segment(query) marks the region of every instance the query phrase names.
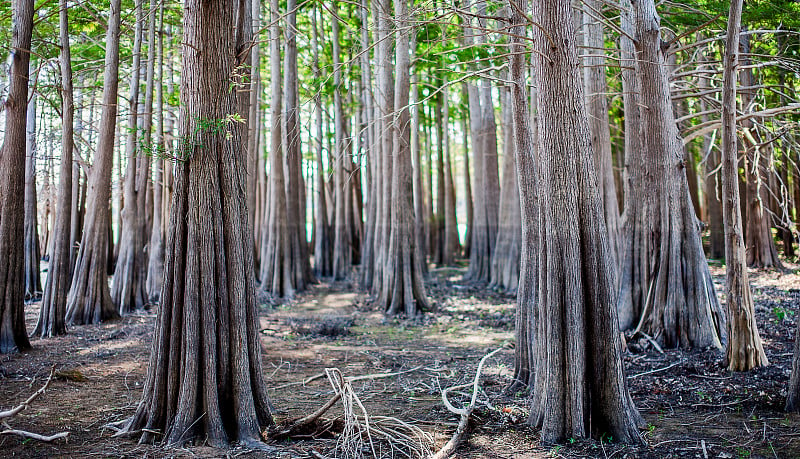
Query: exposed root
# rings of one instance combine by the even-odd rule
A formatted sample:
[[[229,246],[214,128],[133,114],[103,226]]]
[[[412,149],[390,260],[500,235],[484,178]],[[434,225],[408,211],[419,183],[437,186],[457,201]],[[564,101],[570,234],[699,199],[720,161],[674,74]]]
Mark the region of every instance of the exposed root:
[[[445,406],[450,412],[460,415],[460,420],[457,428],[450,440],[436,453],[430,456],[430,459],[444,459],[450,457],[454,452],[463,439],[469,423],[470,417],[476,403],[479,386],[480,376],[485,362],[494,355],[508,346],[504,346],[493,351],[486,355],[480,360],[473,383],[454,386],[447,388],[442,391],[442,399]],[[452,405],[448,398],[448,393],[463,388],[469,387],[471,384],[473,387],[470,403],[464,408],[457,408]]]
[[[51,442],[57,439],[62,438],[66,439],[70,432],[62,432],[49,436],[11,428],[5,420],[2,423],[3,430],[0,430],[0,435],[16,435],[44,442]],[[0,411],[0,420],[10,419],[26,409],[33,401],[44,393],[49,386],[53,379],[55,374],[55,367],[52,367],[49,377],[43,386],[22,403],[12,409],[5,411]]]
[[[332,455],[337,458],[388,457],[428,457],[433,440],[431,436],[418,427],[393,417],[379,416],[371,416],[352,387],[352,382],[364,380],[391,377],[415,371],[422,367],[417,367],[400,372],[381,373],[345,378],[337,368],[328,368],[324,372],[334,391],[334,395],[322,406],[311,414],[295,420],[284,423],[267,433],[267,437],[274,441],[292,437],[309,436],[316,438],[326,433],[339,432]],[[342,402],[343,416],[334,420],[327,420],[321,417],[340,401]],[[318,452],[311,452],[316,457],[327,457]],[[388,451],[383,448],[388,444]]]

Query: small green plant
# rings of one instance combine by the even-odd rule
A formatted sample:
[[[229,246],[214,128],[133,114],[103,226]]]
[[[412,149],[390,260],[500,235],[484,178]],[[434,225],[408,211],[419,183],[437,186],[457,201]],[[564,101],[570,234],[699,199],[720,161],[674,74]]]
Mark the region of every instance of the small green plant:
[[[559,456],[559,452],[562,446],[560,445],[556,445],[552,447],[548,454],[548,457],[555,457]]]
[[[741,459],[749,458],[751,454],[750,450],[744,447],[738,447],[736,448],[737,456]]]
[[[701,390],[699,390],[696,392],[698,396],[700,401],[706,401],[710,402],[712,401],[711,396],[707,394],[703,391]]]
[[[775,306],[772,311],[776,318],[776,322],[783,322],[786,317],[794,315],[794,311],[783,308],[785,307]]]

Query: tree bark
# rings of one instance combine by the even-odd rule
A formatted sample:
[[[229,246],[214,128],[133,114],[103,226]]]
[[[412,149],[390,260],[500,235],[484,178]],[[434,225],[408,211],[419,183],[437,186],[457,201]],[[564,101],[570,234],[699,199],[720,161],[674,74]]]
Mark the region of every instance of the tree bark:
[[[146,282],[146,260],[144,250],[144,235],[142,230],[144,226],[145,210],[144,204],[145,188],[141,186],[141,178],[143,171],[140,164],[146,158],[141,149],[146,146],[142,134],[148,127],[144,126],[144,121],[139,112],[139,97],[141,53],[145,15],[143,0],[136,0],[135,10],[136,14],[135,35],[133,45],[133,62],[130,80],[129,105],[125,156],[127,160],[123,189],[122,221],[117,256],[110,293],[112,300],[121,314],[128,314],[143,307],[147,303]]]
[[[0,315],[0,353],[22,352],[29,349],[30,345],[25,327],[24,306],[25,283],[24,276],[24,250],[20,242],[24,237],[24,202],[18,198],[24,195],[25,160],[26,152],[26,117],[28,94],[29,68],[34,9],[34,0],[12,0],[12,17],[14,25],[12,33],[8,96],[4,103],[5,119],[6,123],[3,142],[0,148],[0,261]]]
[[[334,163],[334,213],[333,232],[334,236],[333,247],[333,280],[344,280],[348,275],[352,262],[349,227],[347,220],[346,205],[349,200],[350,185],[346,175],[345,165],[350,162],[346,144],[347,140],[345,136],[346,132],[344,107],[342,98],[343,86],[339,28],[339,21],[336,4],[332,4],[332,11],[333,52],[332,59],[334,83],[334,124],[335,146],[336,151]]]
[[[800,321],[798,321],[798,330],[795,336],[794,353],[792,363],[792,370],[787,392],[787,398],[785,408],[786,411],[791,412],[800,412]]]
[[[333,277],[333,244],[331,228],[328,218],[328,203],[326,197],[326,186],[325,179],[326,171],[323,161],[323,133],[322,92],[320,87],[314,94],[316,129],[316,188],[317,200],[314,233],[314,271],[317,277]],[[322,81],[322,73],[319,63],[319,28],[323,27],[323,15],[320,14],[319,26],[317,22],[317,7],[314,6],[312,12],[312,26],[313,30],[312,43],[313,61],[312,65],[314,77],[318,81]]]
[[[700,239],[700,226],[689,198],[683,145],[678,132],[671,103],[665,58],[660,33],[660,21],[653,0],[633,1],[637,59],[635,65],[639,88],[640,126],[636,129],[641,137],[641,150],[627,156],[631,183],[630,192],[625,194],[632,212],[627,223],[618,309],[631,312],[639,321],[635,331],[644,331],[664,346],[685,348],[714,346],[720,349],[725,341],[725,315],[718,301]]]
[[[234,442],[247,447],[257,447],[260,443],[260,431],[273,422],[261,366],[251,235],[248,227],[246,201],[246,155],[242,138],[244,126],[230,118],[240,110],[237,94],[229,90],[230,84],[236,84],[237,50],[241,49],[233,33],[237,2],[232,0],[210,2],[187,0],[184,10],[184,34],[180,130],[182,139],[176,170],[172,210],[167,240],[165,276],[161,305],[142,399],[123,432],[141,433],[141,442],[163,441],[166,445],[178,445],[197,440],[224,448]]]
[[[288,298],[294,296],[295,288],[292,277],[290,245],[288,232],[287,209],[283,154],[283,144],[281,115],[282,110],[280,30],[279,22],[280,14],[278,0],[270,0],[270,38],[271,88],[272,94],[271,107],[269,196],[269,210],[265,215],[264,224],[267,230],[263,232],[265,240],[262,244],[260,286],[261,291],[280,298]]]
[[[531,301],[524,306],[530,308],[535,329],[528,330],[533,344],[535,378],[530,423],[542,428],[542,441],[549,443],[601,435],[608,432],[616,440],[628,443],[643,443],[637,427],[643,423],[626,388],[619,331],[615,307],[615,268],[611,257],[600,192],[580,78],[575,36],[570,18],[570,3],[566,0],[545,0],[534,3],[532,19],[535,24],[533,39],[534,65],[537,83],[537,102],[540,112],[538,169],[535,173],[539,215],[524,215],[527,224],[539,224],[539,238],[535,253],[538,279]],[[515,122],[524,123],[528,115],[520,104],[524,98],[515,96]],[[512,8],[515,25],[523,24],[522,7]],[[531,150],[523,137],[517,148],[529,147],[519,153],[530,155]],[[520,87],[520,63],[516,63],[514,82]],[[528,220],[538,217],[538,223]]]
[[[100,122],[98,143],[96,155],[87,184],[88,191],[86,201],[91,204],[87,209],[84,219],[82,235],[67,303],[67,323],[77,325],[95,323],[115,318],[119,316],[111,300],[107,276],[107,267],[111,242],[109,235],[111,179],[116,121],[119,62],[120,0],[111,0],[109,18],[106,40],[106,49],[102,104],[103,108]]]
[[[444,202],[444,249],[442,263],[445,265],[452,265],[461,250],[458,229],[456,213],[456,199],[455,186],[453,176],[453,167],[451,159],[449,129],[450,110],[449,97],[449,84],[445,76],[442,91],[442,96],[444,100],[443,114],[444,120],[444,155],[445,159],[444,184],[445,191]]]
[[[392,159],[392,209],[389,241],[379,302],[387,316],[402,315],[408,318],[414,317],[429,309],[422,277],[422,254],[417,246],[414,232],[413,193],[410,141],[410,114],[409,105],[410,83],[409,37],[411,20],[409,9],[414,0],[394,0],[394,6],[396,29],[396,37],[394,105],[396,109],[392,125],[393,142]]]
[[[153,180],[153,215],[148,248],[148,265],[146,281],[146,290],[148,302],[152,304],[158,304],[163,283],[164,257],[165,252],[164,243],[164,225],[163,221],[164,207],[164,172],[166,161],[166,143],[164,137],[164,119],[163,86],[161,82],[164,78],[163,57],[163,34],[161,28],[163,28],[163,4],[156,5],[157,0],[151,0],[151,7],[153,14],[158,11],[158,25],[159,29],[158,40],[158,84],[156,92],[157,111],[156,139],[154,146],[155,169]],[[149,47],[156,46],[151,40]]]
[[[56,218],[53,232],[54,246],[50,259],[39,316],[33,335],[45,338],[66,334],[65,318],[67,298],[69,291],[71,275],[70,253],[71,233],[71,222],[73,194],[74,109],[71,58],[69,36],[67,0],[59,0],[59,34],[61,49],[60,56],[62,103],[62,136],[60,172],[60,179],[55,212]]]
[[[36,135],[36,96],[34,92],[27,105],[26,134],[26,156],[24,202],[25,213],[24,222],[24,241],[25,299],[31,301],[41,298],[42,291],[39,262],[41,257],[37,213],[36,172],[36,158],[37,154]],[[43,248],[47,249],[47,237],[45,239]]]
[[[290,252],[285,255],[290,256],[290,267],[293,286],[296,291],[302,291],[313,281],[306,234],[305,185],[302,174],[302,160],[300,140],[300,132],[296,27],[296,0],[287,0],[286,24],[284,31],[285,41],[284,64],[283,103],[284,143],[286,150],[284,166],[287,213],[287,226],[283,229],[288,232]]]
[[[586,0],[583,8],[584,34],[583,38],[588,56],[583,59],[584,79],[588,116],[592,143],[603,202],[604,216],[609,237],[612,260],[616,266],[620,262],[621,231],[619,211],[612,155],[609,119],[608,89],[604,51],[603,23],[595,17],[597,11],[601,11],[603,2],[599,0]]]
[[[504,153],[503,162],[503,183],[501,187],[500,200],[499,227],[492,260],[490,287],[498,289],[511,294],[516,294],[519,282],[519,277],[522,230],[520,199],[520,189],[518,183],[514,148],[513,117],[510,92],[503,89],[502,106],[503,120],[502,125]]]
[[[726,354],[728,369],[732,371],[747,371],[756,367],[768,365],[755,319],[755,312],[747,272],[738,186],[738,158],[736,112],[736,74],[739,60],[738,41],[741,29],[741,19],[743,0],[731,0],[723,65],[722,110],[722,168],[723,212],[725,233],[726,287],[726,300],[728,315],[728,339]]]
[[[770,158],[768,150],[769,146],[761,145],[760,135],[756,129],[753,120],[745,120],[742,124],[745,149],[746,205],[746,223],[745,236],[747,260],[747,265],[751,267],[785,269],[779,258],[771,230],[771,222],[772,218],[768,210],[770,198],[769,188]],[[739,45],[743,54],[742,63],[745,67],[740,74],[741,84],[744,88],[741,92],[742,111],[746,113],[753,110],[752,104],[755,97],[754,91],[755,81],[749,58],[750,50],[749,34],[739,36]]]

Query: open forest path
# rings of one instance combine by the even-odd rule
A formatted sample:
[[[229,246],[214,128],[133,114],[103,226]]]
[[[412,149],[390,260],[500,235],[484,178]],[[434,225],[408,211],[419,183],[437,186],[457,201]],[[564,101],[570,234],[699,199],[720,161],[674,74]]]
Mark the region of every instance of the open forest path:
[[[318,283],[289,302],[260,308],[262,365],[278,423],[308,415],[329,401],[335,392],[324,373],[330,367],[353,379],[353,390],[372,420],[392,418],[421,428],[438,448],[451,436],[459,418],[443,408],[441,389],[471,382],[481,357],[513,340],[515,299],[475,285],[461,284],[457,272],[434,270],[427,284],[430,300],[439,310],[415,320],[386,319],[365,294],[346,284]],[[457,450],[457,458],[623,457],[628,458],[800,458],[800,415],[782,412],[800,306],[800,275],[751,271],[758,323],[771,366],[751,372],[731,374],[724,369],[720,354],[712,350],[658,352],[645,338],[630,339],[624,358],[631,393],[646,422],[647,446],[634,448],[609,442],[579,441],[561,446],[540,445],[537,431],[526,426],[527,404],[524,394],[505,394],[513,373],[513,349],[505,349],[489,359],[483,370],[477,404],[466,442]],[[156,309],[104,324],[69,328],[68,336],[32,341],[34,349],[27,353],[0,356],[0,411],[17,405],[42,385],[54,364],[58,373],[47,392],[11,421],[12,427],[44,434],[70,430],[69,442],[43,443],[0,435],[0,457],[223,457],[234,454],[244,457],[277,457],[244,451],[222,451],[200,445],[177,450],[137,444],[127,439],[113,438],[103,425],[129,417],[138,403],[149,357]],[[340,436],[328,433],[310,437],[293,437],[278,444],[298,457],[312,449],[329,457],[344,457],[334,449]],[[465,405],[472,391],[468,388],[450,394],[455,406]],[[26,320],[29,331],[35,325],[39,304],[26,305]],[[342,403],[336,403],[323,417],[327,419],[342,418]],[[716,282],[724,282],[724,268],[711,267]],[[386,442],[378,442],[378,453],[392,454]]]

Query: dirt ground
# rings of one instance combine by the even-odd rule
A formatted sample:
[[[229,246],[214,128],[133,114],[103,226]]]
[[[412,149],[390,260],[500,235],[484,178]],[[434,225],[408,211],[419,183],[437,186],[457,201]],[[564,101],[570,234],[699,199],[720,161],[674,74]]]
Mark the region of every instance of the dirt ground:
[[[0,434],[0,457],[338,457],[348,447],[359,448],[363,456],[405,457],[410,443],[421,451],[438,449],[451,436],[459,417],[447,411],[440,397],[443,388],[472,382],[482,356],[514,341],[514,298],[460,284],[459,270],[437,270],[428,292],[440,311],[413,322],[386,319],[349,285],[320,284],[290,303],[261,310],[263,361],[277,421],[300,417],[316,410],[335,394],[325,369],[337,369],[345,377],[355,377],[350,384],[357,399],[349,397],[356,415],[366,411],[374,427],[393,434],[394,444],[375,436],[372,449],[367,441],[353,446],[352,436],[340,435],[341,421],[329,423],[329,433],[320,422],[319,432],[292,437],[273,444],[281,453],[263,453],[237,449],[226,451],[205,447],[165,449],[112,437],[113,431],[103,426],[131,415],[139,399],[150,350],[154,313],[142,313],[101,325],[72,327],[66,337],[33,341],[34,349],[22,355],[0,355],[0,411],[23,401],[43,384],[54,364],[58,373],[47,392],[9,422],[12,427],[47,434],[69,430],[69,439],[46,443]],[[602,441],[574,441],[560,446],[542,445],[535,430],[526,426],[526,393],[506,394],[513,370],[513,350],[508,346],[487,361],[482,373],[476,408],[466,442],[456,451],[459,458],[534,458],[557,457],[636,458],[800,458],[800,416],[783,413],[800,303],[800,275],[752,272],[758,322],[771,366],[747,373],[731,374],[722,367],[722,355],[714,350],[658,352],[646,339],[631,340],[625,356],[630,392],[647,423],[645,447],[626,447],[609,438]],[[456,407],[468,402],[471,387],[451,393]],[[39,305],[27,307],[28,328],[32,330]],[[329,420],[343,416],[341,402],[323,416]],[[712,268],[717,282],[722,282],[723,269]]]

